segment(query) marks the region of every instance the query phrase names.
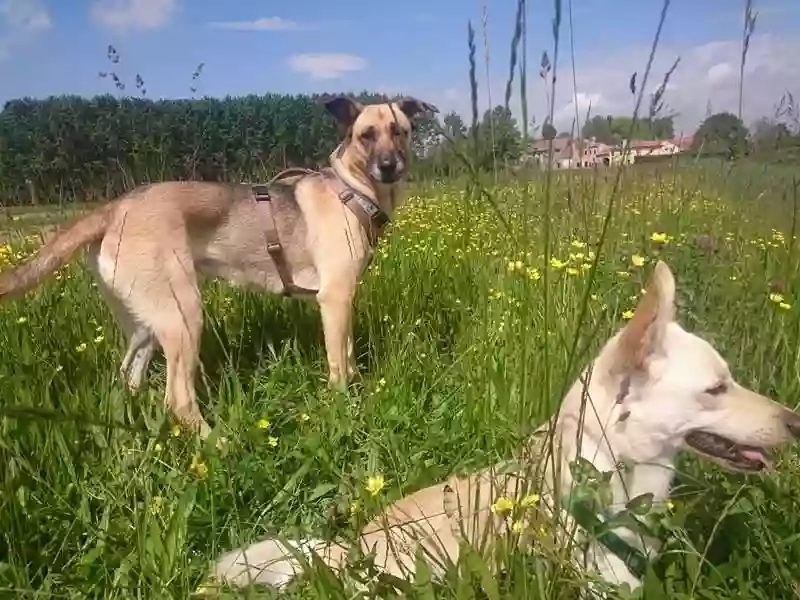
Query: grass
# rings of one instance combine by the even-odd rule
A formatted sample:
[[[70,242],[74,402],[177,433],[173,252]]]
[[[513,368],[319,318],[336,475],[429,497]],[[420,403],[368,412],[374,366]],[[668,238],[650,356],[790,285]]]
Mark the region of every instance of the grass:
[[[19,598],[187,598],[204,582],[209,559],[268,531],[301,536],[348,535],[379,506],[455,472],[478,468],[507,455],[557,407],[563,383],[571,381],[600,342],[622,325],[657,257],[666,260],[677,276],[681,323],[715,343],[741,381],[794,407],[800,381],[800,314],[791,181],[744,165],[725,172],[709,167],[626,171],[602,249],[596,246],[612,193],[613,177],[602,172],[579,180],[553,175],[549,218],[552,264],[543,262],[543,180],[502,182],[491,190],[512,231],[503,230],[492,206],[467,197],[452,181],[419,184],[399,214],[363,282],[357,300],[356,337],[363,382],[344,393],[326,390],[321,327],[315,306],[233,289],[220,281],[205,284],[206,323],[201,353],[205,371],[198,383],[205,414],[225,431],[230,443],[220,451],[173,427],[162,406],[165,370],[159,357],[142,392],[132,398],[117,376],[123,341],[80,261],[61,270],[36,293],[0,307],[0,536],[0,596]],[[646,583],[647,598],[797,598],[796,572],[800,559],[800,465],[797,452],[786,452],[773,475],[735,476],[688,456],[682,460],[666,549]],[[557,563],[556,552],[541,545],[530,557],[508,553],[505,574],[477,580],[466,566],[440,587],[416,586],[412,598],[572,598],[583,583]],[[351,598],[322,572],[316,572],[287,592],[293,598]],[[30,239],[3,251],[3,263],[14,263],[34,246]],[[364,488],[368,476],[383,475],[386,486],[375,498]],[[269,590],[251,590],[248,595],[222,590],[222,597],[273,597]],[[588,290],[591,253],[599,253],[597,272]],[[398,597],[395,591],[373,588],[371,597]],[[583,324],[577,318],[585,294],[589,304]],[[568,360],[576,331],[579,342],[576,360]]]

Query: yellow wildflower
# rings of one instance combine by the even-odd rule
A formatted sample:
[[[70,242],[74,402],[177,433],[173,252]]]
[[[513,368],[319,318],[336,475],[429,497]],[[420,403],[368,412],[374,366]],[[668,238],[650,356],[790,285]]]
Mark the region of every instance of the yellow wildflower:
[[[636,267],[640,267],[643,266],[646,260],[643,256],[636,254],[635,254],[631,256],[631,261],[632,265]]]
[[[565,270],[566,274],[574,276],[579,274],[579,270],[573,267],[567,267]]]
[[[208,467],[199,457],[195,455],[192,459],[190,466],[190,470],[200,477],[205,477],[208,472]]]
[[[770,294],[769,295],[769,299],[773,302],[777,304],[784,302],[784,297],[782,294],[778,293],[772,293]]]
[[[260,418],[256,423],[256,426],[260,429],[267,429],[270,427],[270,423],[268,419],[264,418]]]
[[[538,504],[540,500],[540,496],[537,494],[531,494],[527,495],[521,500],[520,505],[525,508]]]
[[[105,340],[103,335],[99,335],[95,337],[93,341],[96,343],[100,343]]]
[[[574,240],[570,243],[574,248],[578,248],[578,249],[586,247],[586,243],[579,240]]]
[[[622,318],[627,320],[632,318],[634,316],[634,312],[631,310],[627,310],[622,313]]]
[[[499,497],[491,506],[491,512],[495,514],[507,512],[513,509],[514,504],[513,500],[505,497]]]
[[[791,308],[791,304],[785,302],[781,302],[780,304],[779,302],[779,307],[784,310],[788,310]]]
[[[28,321],[26,317],[19,317],[16,321],[17,324],[23,324]]]
[[[87,344],[85,343],[80,343],[75,349],[76,352],[84,352],[87,348]]]
[[[306,413],[301,413],[300,417],[299,418],[301,422],[307,422],[309,421],[311,417]]]
[[[163,504],[163,498],[160,496],[155,496],[151,499],[150,506],[150,512],[155,515],[161,512]]]
[[[385,478],[381,475],[375,475],[373,476],[369,476],[366,481],[365,488],[369,494],[373,496],[377,496],[384,489],[385,485]]]
[[[181,434],[181,428],[179,424],[174,424],[171,429],[171,435],[174,437],[179,437]]]
[[[539,280],[541,277],[541,275],[538,269],[532,267],[528,267],[526,270],[527,277],[532,280],[535,281]]]
[[[278,438],[273,436],[269,436],[267,440],[268,445],[273,448],[277,447],[278,443]]]
[[[559,269],[564,268],[567,264],[568,263],[562,261],[557,258],[553,257],[552,259],[551,257],[550,264],[552,268]]]
[[[653,232],[650,237],[653,242],[660,243],[667,243],[669,238],[666,233],[660,232]]]

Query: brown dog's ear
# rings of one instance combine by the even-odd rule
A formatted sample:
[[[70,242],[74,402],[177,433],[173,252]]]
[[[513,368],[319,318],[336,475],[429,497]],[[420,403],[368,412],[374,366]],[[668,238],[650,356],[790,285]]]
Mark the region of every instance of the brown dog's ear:
[[[618,341],[618,351],[615,361],[615,370],[628,373],[644,368],[650,356],[661,350],[667,326],[675,317],[675,280],[668,266],[663,261],[658,261],[644,294],[636,308],[633,316],[624,329]]]
[[[363,105],[349,97],[343,96],[337,96],[325,100],[324,105],[326,109],[337,121],[344,131],[351,127],[363,109]]]
[[[396,101],[398,108],[410,119],[418,114],[423,112],[438,113],[439,111],[437,107],[426,102],[413,98],[404,98]]]

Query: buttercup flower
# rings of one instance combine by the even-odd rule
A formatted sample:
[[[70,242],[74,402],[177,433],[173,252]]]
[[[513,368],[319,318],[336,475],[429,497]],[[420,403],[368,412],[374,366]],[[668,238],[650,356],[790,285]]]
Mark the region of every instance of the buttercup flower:
[[[491,506],[491,512],[495,514],[508,512],[513,509],[514,504],[513,500],[505,497],[499,497]]]
[[[782,294],[778,293],[772,293],[770,294],[769,295],[769,299],[773,302],[777,304],[784,302],[784,297]]]
[[[653,242],[660,243],[667,243],[669,238],[666,233],[660,232],[653,232],[650,237]]]
[[[646,260],[644,257],[637,254],[635,254],[631,256],[631,261],[632,265],[636,267],[640,267],[644,265]]]
[[[377,496],[384,489],[385,485],[385,478],[381,475],[368,476],[366,483],[365,488],[369,494],[373,496]]]
[[[205,477],[208,472],[208,467],[199,457],[195,455],[192,459],[190,466],[190,470],[200,477]]]
[[[260,429],[268,429],[270,426],[270,421],[265,418],[261,418],[256,422],[256,426]]]

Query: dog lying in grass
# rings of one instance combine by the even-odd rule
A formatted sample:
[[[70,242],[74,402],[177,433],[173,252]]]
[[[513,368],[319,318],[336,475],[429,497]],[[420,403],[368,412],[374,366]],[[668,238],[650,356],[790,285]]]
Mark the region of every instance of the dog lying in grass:
[[[362,529],[357,550],[374,555],[374,568],[398,582],[414,578],[418,556],[424,557],[433,576],[438,577],[464,553],[463,542],[484,543],[481,553],[489,557],[488,548],[504,539],[525,548],[536,540],[538,523],[548,522],[555,541],[568,542],[576,532],[586,538],[569,552],[576,566],[585,565],[607,583],[640,587],[646,566],[659,551],[659,542],[641,535],[649,508],[668,502],[676,454],[684,447],[729,469],[753,473],[773,466],[768,450],[800,437],[800,415],[776,402],[747,389],[734,380],[725,361],[709,343],[682,328],[675,320],[675,281],[667,264],[659,262],[631,320],[607,342],[567,393],[556,417],[536,431],[517,461],[505,461],[467,477],[455,477],[410,494],[385,509]],[[215,581],[241,587],[256,583],[281,587],[309,568],[312,552],[330,569],[342,571],[354,549],[342,542],[269,538],[225,554],[217,560],[212,573]]]

